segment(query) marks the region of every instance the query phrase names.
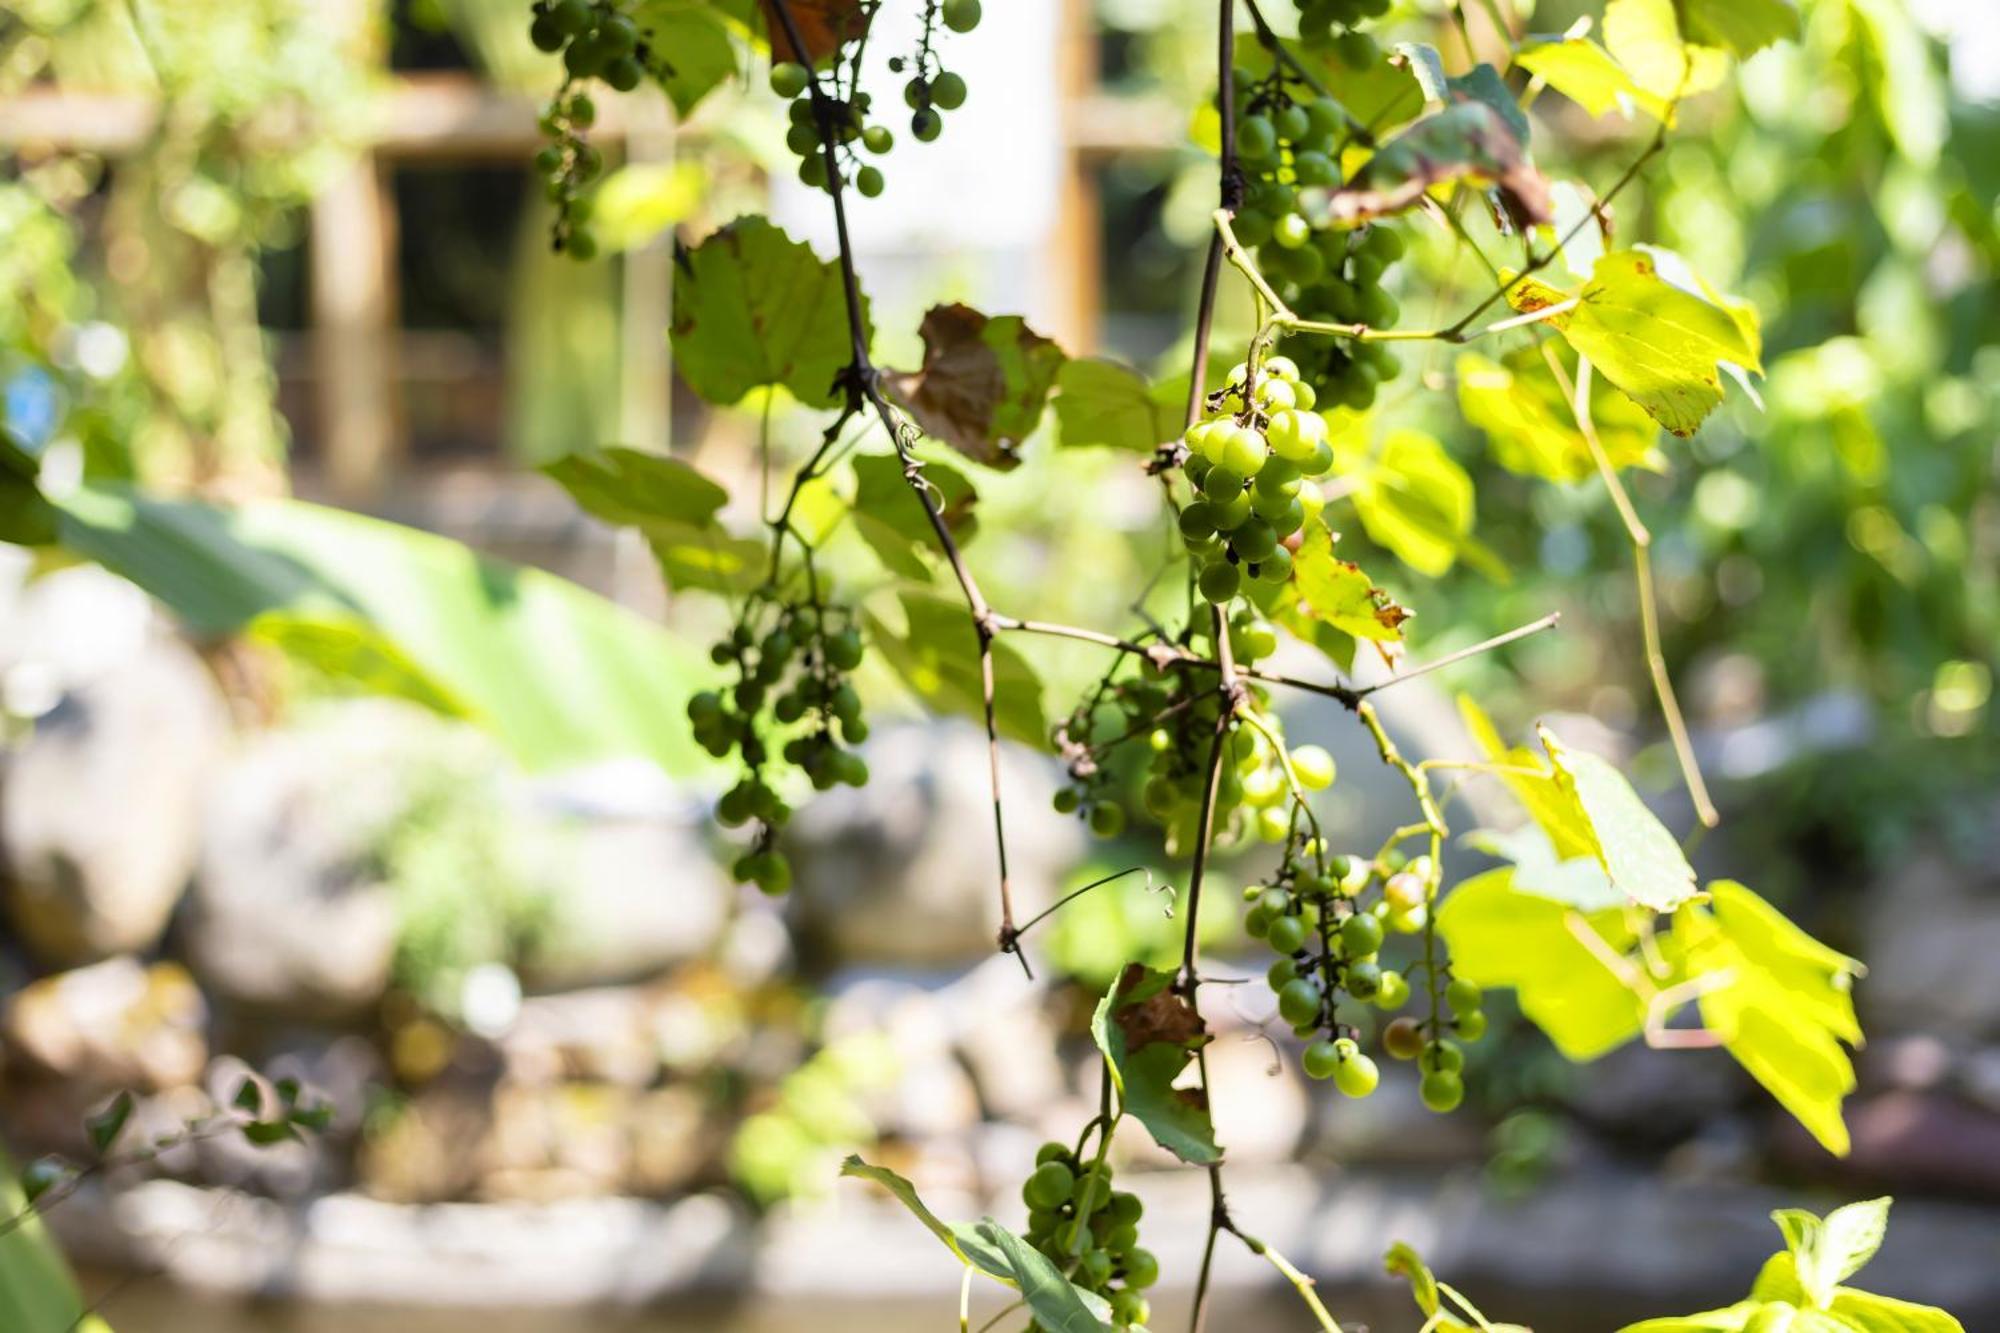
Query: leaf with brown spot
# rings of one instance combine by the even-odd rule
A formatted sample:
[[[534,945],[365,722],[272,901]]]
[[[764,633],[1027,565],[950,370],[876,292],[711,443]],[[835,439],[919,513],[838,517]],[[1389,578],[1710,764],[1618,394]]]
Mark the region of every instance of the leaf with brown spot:
[[[835,53],[845,42],[857,39],[867,32],[874,8],[863,0],[786,0],[786,5],[814,64]],[[775,0],[761,0],[774,60],[801,62],[778,14]]]
[[[1091,1033],[1107,1061],[1124,1112],[1139,1120],[1162,1147],[1189,1164],[1211,1164],[1222,1160],[1203,1090],[1173,1086],[1197,1051],[1210,1037],[1198,1012],[1174,987],[1175,973],[1131,963],[1123,971],[1094,1012]]]
[[[1509,214],[1521,225],[1550,222],[1554,214],[1548,182],[1528,160],[1524,143],[1507,118],[1489,102],[1468,95],[1453,104],[1421,117],[1387,140],[1344,186],[1330,193],[1329,206],[1336,221],[1352,224],[1403,211],[1415,206],[1433,186],[1459,180],[1496,187]]]
[[[921,371],[889,373],[884,384],[911,412],[924,431],[977,462],[1005,470],[1019,464],[1018,445],[1036,428],[1066,357],[1054,342],[1033,332],[1019,316],[990,317],[962,303],[935,307],[927,313],[919,329],[926,348]]]

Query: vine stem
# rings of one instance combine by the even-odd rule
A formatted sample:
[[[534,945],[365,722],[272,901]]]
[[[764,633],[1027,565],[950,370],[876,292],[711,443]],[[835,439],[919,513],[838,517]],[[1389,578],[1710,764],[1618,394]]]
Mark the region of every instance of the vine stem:
[[[1290,1262],[1285,1256],[1259,1239],[1236,1229],[1232,1225],[1231,1230],[1251,1253],[1266,1259],[1292,1286],[1313,1314],[1323,1333],[1342,1333],[1339,1324],[1331,1315],[1317,1294],[1315,1281]]]
[[[1650,557],[1652,535],[1639,516],[1597,432],[1589,401],[1592,384],[1592,363],[1580,355],[1573,385],[1552,346],[1543,340],[1541,352],[1571,408],[1572,416],[1623,524],[1632,548],[1644,650],[1647,666],[1675,754],[1701,825],[1714,829],[1720,821],[1697,760],[1666,662],[1659,623],[1656,591]]]

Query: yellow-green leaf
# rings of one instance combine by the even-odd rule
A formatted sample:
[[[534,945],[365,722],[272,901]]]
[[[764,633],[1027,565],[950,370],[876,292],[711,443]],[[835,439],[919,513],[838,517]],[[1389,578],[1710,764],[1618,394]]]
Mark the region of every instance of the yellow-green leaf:
[[[1574,799],[1594,839],[1596,855],[1613,884],[1632,901],[1657,912],[1670,912],[1696,894],[1695,873],[1671,833],[1661,824],[1614,766],[1600,756],[1564,747],[1545,726],[1539,731],[1562,786]]]
[[[928,582],[933,569],[925,560],[943,555],[921,500],[906,480],[901,459],[895,455],[859,455],[852,460],[857,483],[853,506],[857,530],[886,567],[902,577]],[[970,541],[976,531],[975,503],[978,498],[970,481],[958,470],[940,462],[926,462],[923,474],[949,530],[960,544]]]
[[[1604,13],[1603,32],[1607,49],[1640,88],[1662,99],[1688,98],[1718,86],[1728,72],[1728,53],[1713,47],[1691,44],[1685,39],[1676,12],[1675,0],[1609,0]]]
[[[901,630],[869,612],[869,641],[909,688],[931,708],[983,720],[984,708],[978,639],[970,614],[955,595],[947,597],[926,590],[910,589],[898,596],[904,622]],[[1036,746],[1047,744],[1048,730],[1042,707],[1040,679],[1010,643],[996,641],[992,646],[997,725],[1003,735]]]
[[[1596,858],[1596,841],[1580,808],[1558,780],[1555,768],[1544,756],[1525,747],[1509,747],[1484,712],[1469,696],[1459,695],[1458,702],[1462,718],[1487,759],[1501,768],[1500,777],[1536,824],[1548,837],[1556,860],[1565,862],[1582,857]]]
[[[1063,447],[1101,446],[1147,453],[1180,436],[1186,393],[1184,387],[1149,383],[1145,376],[1123,364],[1101,359],[1079,359],[1066,362],[1057,375],[1058,392],[1054,402]]]
[[[1371,454],[1365,443],[1347,436],[1335,438],[1341,473],[1353,476],[1353,503],[1368,537],[1420,573],[1439,578],[1453,565],[1474,523],[1474,489],[1470,477],[1434,437],[1410,428],[1392,431]]]
[[[1485,432],[1497,461],[1512,472],[1559,482],[1576,482],[1595,475],[1595,463],[1563,387],[1548,366],[1540,347],[1530,346],[1512,350],[1497,362],[1477,353],[1461,353],[1456,366],[1461,412],[1469,423]],[[1636,467],[1662,472],[1666,461],[1656,447],[1659,426],[1640,406],[1596,376],[1591,383],[1590,412],[1599,441],[1614,470]],[[1574,386],[1577,356],[1566,348],[1558,351]],[[1560,347],[1553,339],[1546,346]]]
[[[1611,54],[1595,41],[1583,36],[1531,39],[1523,43],[1515,62],[1573,101],[1594,117],[1600,117],[1615,109],[1628,115],[1636,109],[1658,121],[1669,116],[1667,100],[1640,87]]]
[[[1335,536],[1317,520],[1304,531],[1294,563],[1294,578],[1301,604],[1312,617],[1356,638],[1395,643],[1403,641],[1403,626],[1412,615],[1353,563],[1339,559],[1334,553]]]

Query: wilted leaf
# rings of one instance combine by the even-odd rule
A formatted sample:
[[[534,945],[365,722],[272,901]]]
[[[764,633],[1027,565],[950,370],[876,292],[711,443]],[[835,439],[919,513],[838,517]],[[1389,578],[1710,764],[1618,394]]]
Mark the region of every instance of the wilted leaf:
[[[977,462],[1009,470],[1020,461],[1015,448],[1036,427],[1066,357],[1054,342],[1031,331],[1019,316],[990,317],[962,303],[932,307],[919,328],[926,349],[921,371],[886,375],[885,384],[912,413],[924,431]]]
[[[1722,398],[1718,362],[1762,373],[1758,349],[1744,321],[1754,333],[1754,314],[1741,306],[1725,308],[1664,280],[1658,273],[1652,254],[1629,249],[1604,255],[1596,264],[1591,279],[1575,294],[1576,307],[1542,321],[1561,332],[1575,350],[1591,361],[1595,370],[1676,435],[1689,436]],[[1569,294],[1530,279],[1510,287],[1508,300],[1520,311],[1540,310],[1570,299]]]
[[[1377,151],[1347,183],[1329,195],[1329,208],[1336,221],[1355,223],[1399,212],[1416,205],[1432,186],[1459,180],[1496,187],[1512,218],[1523,225],[1548,221],[1552,211],[1547,182],[1526,158],[1525,147],[1505,116],[1484,101],[1468,98],[1423,116],[1381,144]]]
[[[1100,359],[1078,359],[1065,362],[1057,376],[1058,392],[1054,401],[1063,447],[1104,446],[1148,454],[1181,435],[1185,408],[1186,388],[1167,382],[1151,385],[1141,373],[1118,363]]]
[[[1595,475],[1595,464],[1568,398],[1537,345],[1513,349],[1497,362],[1472,351],[1460,355],[1456,364],[1460,409],[1466,421],[1486,433],[1497,462],[1513,472],[1560,482],[1576,482]],[[1640,467],[1655,471],[1665,470],[1665,459],[1655,447],[1659,426],[1638,404],[1608,384],[1603,376],[1593,376],[1590,397],[1591,422],[1613,470]],[[1574,386],[1577,363],[1576,354],[1552,340],[1547,345],[1556,349]]]
[[[1403,642],[1403,626],[1413,615],[1379,587],[1354,563],[1339,559],[1334,553],[1335,538],[1323,522],[1314,522],[1304,532],[1294,561],[1294,578],[1301,603],[1310,615],[1356,638],[1392,643]]]
[[[1539,732],[1563,788],[1573,797],[1594,838],[1596,855],[1613,885],[1632,901],[1658,912],[1670,912],[1696,894],[1695,874],[1677,842],[1613,765],[1599,756],[1565,747],[1545,726]]]
[[[983,694],[977,635],[969,613],[959,600],[923,590],[906,590],[898,597],[906,624],[900,632],[869,612],[869,643],[923,702],[935,710],[983,720]],[[1010,643],[996,641],[992,646],[997,726],[1003,735],[1036,746],[1047,744],[1048,730],[1041,702],[1041,683],[1033,669]]]
[[[1187,1163],[1210,1164],[1221,1160],[1204,1091],[1198,1088],[1178,1089],[1173,1084],[1209,1037],[1199,1013],[1172,987],[1176,974],[1135,963],[1128,965],[1095,1010],[1091,1034],[1108,1062],[1124,1110],[1142,1123],[1160,1145]]]
[[[833,54],[845,42],[859,38],[866,32],[876,6],[865,0],[788,0],[787,7],[813,64]],[[772,0],[762,0],[766,24],[774,59],[805,63],[791,42]]]
[[[821,261],[807,243],[794,241],[767,219],[756,215],[739,218],[677,256],[680,270],[674,283],[672,333],[677,370],[699,396],[718,405],[733,405],[755,388],[781,384],[808,407],[831,407],[840,400],[834,381],[853,356],[841,275],[836,263]],[[864,302],[863,327],[868,328]]]
[[[894,455],[859,455],[851,462],[858,482],[852,508],[858,532],[891,572],[916,580],[928,580],[933,572],[922,557],[943,555],[921,501],[907,482],[900,458]],[[926,462],[923,470],[948,528],[959,543],[969,542],[976,530],[974,507],[978,497],[970,481],[953,467],[937,462]]]

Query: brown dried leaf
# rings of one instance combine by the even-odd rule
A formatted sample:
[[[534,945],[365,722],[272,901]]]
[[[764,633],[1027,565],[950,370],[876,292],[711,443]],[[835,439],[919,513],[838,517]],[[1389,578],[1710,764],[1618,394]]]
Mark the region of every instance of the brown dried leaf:
[[[1121,977],[1111,1016],[1124,1035],[1126,1049],[1134,1053],[1155,1042],[1167,1042],[1183,1046],[1201,1041],[1206,1035],[1205,1025],[1200,1015],[1185,998],[1170,988],[1155,990],[1135,1002],[1126,1003],[1124,998],[1148,979],[1149,971],[1142,963],[1129,963]]]
[[[786,0],[786,6],[810,55],[810,62],[815,64],[833,54],[843,43],[860,38],[867,30],[874,9],[863,0]],[[789,39],[774,0],[761,0],[774,60],[804,63]]]
[[[1038,424],[1066,356],[1054,342],[1032,331],[1019,316],[990,317],[964,304],[932,307],[919,327],[925,346],[924,368],[915,372],[893,372],[885,376],[885,387],[911,412],[924,431],[977,462],[1005,470],[1019,464],[1018,445]]]

